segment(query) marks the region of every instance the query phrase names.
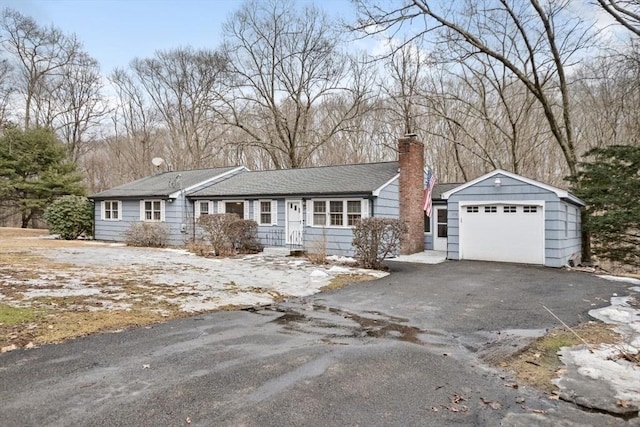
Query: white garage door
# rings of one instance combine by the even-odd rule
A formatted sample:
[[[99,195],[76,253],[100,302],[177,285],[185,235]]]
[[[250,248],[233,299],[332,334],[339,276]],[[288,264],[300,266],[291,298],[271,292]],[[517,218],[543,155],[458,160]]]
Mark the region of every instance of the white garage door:
[[[462,206],[460,210],[460,259],[483,260],[535,264],[544,264],[544,226],[543,205],[534,205],[475,204]]]

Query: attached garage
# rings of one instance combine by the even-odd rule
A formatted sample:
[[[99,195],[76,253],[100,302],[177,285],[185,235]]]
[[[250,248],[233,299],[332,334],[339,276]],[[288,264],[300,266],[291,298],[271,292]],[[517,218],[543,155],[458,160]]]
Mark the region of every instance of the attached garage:
[[[581,250],[580,208],[585,205],[581,200],[564,190],[501,170],[497,170],[451,190],[441,195],[447,202],[448,223],[447,258],[458,260],[478,260],[532,264],[559,267],[579,258]]]

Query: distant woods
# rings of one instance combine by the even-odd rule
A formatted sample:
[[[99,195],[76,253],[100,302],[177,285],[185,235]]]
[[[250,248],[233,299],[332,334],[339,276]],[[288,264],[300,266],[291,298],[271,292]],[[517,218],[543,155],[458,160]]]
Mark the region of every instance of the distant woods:
[[[0,128],[50,128],[66,148],[68,156],[82,170],[90,193],[153,173],[152,158],[161,156],[174,170],[240,164],[253,169],[278,168],[394,160],[396,138],[408,132],[417,134],[425,142],[426,160],[441,182],[461,182],[498,167],[563,187],[565,177],[576,173],[585,151],[616,144],[640,145],[640,53],[638,45],[640,7],[634,2],[599,0],[595,3],[541,0],[518,1],[466,0],[455,2],[358,0],[353,22],[339,22],[330,18],[319,3],[274,0],[245,2],[225,23],[222,40],[206,49],[183,47],[158,51],[150,58],[132,58],[128,67],[104,71],[76,37],[7,8],[2,11],[0,26]],[[595,16],[611,18],[605,23],[592,20]]]

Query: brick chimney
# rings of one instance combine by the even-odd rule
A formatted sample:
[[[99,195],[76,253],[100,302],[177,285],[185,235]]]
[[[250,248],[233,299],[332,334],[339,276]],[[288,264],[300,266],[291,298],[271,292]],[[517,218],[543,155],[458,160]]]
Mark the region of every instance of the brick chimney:
[[[399,215],[401,220],[405,221],[408,231],[403,237],[401,245],[400,253],[406,255],[424,251],[424,212],[422,208],[424,193],[424,147],[422,142],[417,139],[415,134],[408,134],[398,140],[399,182]]]

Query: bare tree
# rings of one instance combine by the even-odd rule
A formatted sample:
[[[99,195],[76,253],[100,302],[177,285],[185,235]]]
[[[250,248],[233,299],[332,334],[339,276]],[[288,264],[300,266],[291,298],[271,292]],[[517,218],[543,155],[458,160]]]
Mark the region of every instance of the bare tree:
[[[640,3],[636,0],[596,0],[600,7],[616,20],[621,25],[630,31],[636,36],[640,36]]]
[[[576,144],[571,114],[570,89],[566,70],[573,65],[581,51],[590,45],[591,27],[578,17],[570,13],[568,0],[552,1],[531,0],[527,2],[508,0],[467,0],[463,2],[447,3],[424,0],[414,0],[396,7],[365,0],[357,0],[362,19],[358,29],[383,31],[411,20],[425,19],[425,27],[414,37],[425,37],[432,36],[440,48],[440,54],[456,60],[473,61],[477,58],[486,58],[504,65],[504,72],[516,77],[534,97],[543,112],[550,131],[563,154],[567,171],[571,174],[576,173],[577,163]]]
[[[422,99],[426,96],[424,92],[424,85],[425,74],[430,65],[427,54],[418,43],[404,41],[399,47],[391,46],[391,51],[385,62],[385,66],[389,80],[385,78],[380,87],[390,106],[389,111],[403,123],[403,130],[400,134],[416,133],[418,126],[420,105],[425,103]]]
[[[24,127],[28,130],[32,125],[32,117],[38,113],[42,116],[43,112],[39,110],[48,106],[52,89],[51,82],[46,82],[50,77],[62,77],[64,67],[75,63],[81,50],[81,45],[75,37],[65,35],[60,29],[53,27],[40,27],[32,18],[25,16],[14,10],[5,7],[2,12],[2,19],[0,23],[0,29],[2,33],[2,44],[6,50],[15,60],[16,86],[19,92],[24,98]],[[49,124],[35,122],[36,126],[40,125],[45,126]],[[46,117],[49,112],[44,112]]]
[[[229,92],[225,97],[225,107],[217,109],[221,117],[227,123],[242,130],[245,137],[236,143],[255,147],[268,153],[275,168],[303,166],[317,149],[350,126],[350,120],[357,116],[365,94],[348,85],[354,79],[349,75],[356,69],[339,48],[339,36],[332,24],[322,12],[310,5],[300,9],[290,0],[269,0],[262,2],[246,2],[226,23],[224,49],[229,58],[229,67],[235,78],[229,80]],[[346,92],[351,94],[345,107],[339,111],[323,111],[331,121],[331,126],[323,129],[317,116],[319,105]]]
[[[97,61],[85,53],[80,52],[75,62],[62,68],[62,74],[58,79],[59,83],[52,95],[55,106],[55,117],[51,120],[51,125],[65,143],[73,161],[77,161],[89,148],[88,143],[96,139],[96,133],[100,126],[102,118],[106,116],[109,110],[105,103],[103,96],[103,82]]]
[[[169,51],[158,51],[153,58],[135,59],[130,66],[138,82],[155,106],[163,124],[168,130],[172,143],[167,148],[173,163],[177,168],[194,167],[202,167],[215,162],[218,152],[217,144],[225,128],[215,121],[213,107],[222,91],[221,83],[225,77],[227,62],[225,57],[218,52],[207,50],[195,50],[191,48],[182,48]]]
[[[117,69],[110,75],[110,80],[114,87],[117,95],[116,106],[112,116],[114,135],[105,141],[109,153],[114,159],[113,164],[121,166],[127,165],[120,174],[125,179],[138,179],[152,172],[151,161],[153,157],[166,155],[154,135],[157,131],[158,121],[157,112],[151,105],[143,89],[137,83],[134,76],[121,69]]]
[[[8,125],[10,120],[9,115],[8,107],[11,96],[14,91],[14,88],[12,84],[11,69],[8,59],[1,59],[0,62],[0,129],[2,129]]]

